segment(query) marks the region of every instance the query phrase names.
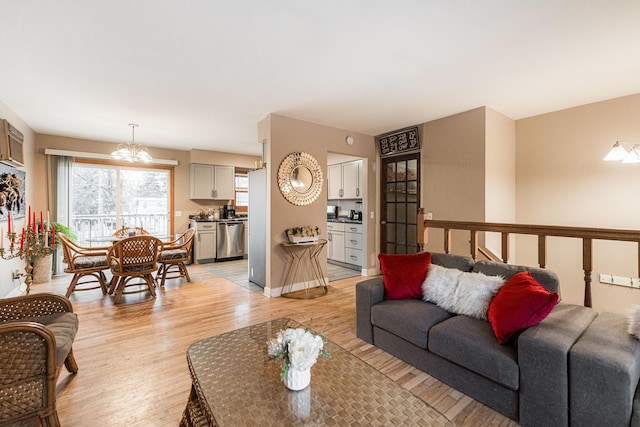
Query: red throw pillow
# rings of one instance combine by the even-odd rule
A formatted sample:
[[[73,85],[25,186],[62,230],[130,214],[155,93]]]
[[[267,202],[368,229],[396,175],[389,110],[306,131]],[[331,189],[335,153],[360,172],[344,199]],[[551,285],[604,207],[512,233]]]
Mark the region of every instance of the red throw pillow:
[[[511,277],[502,287],[490,303],[488,310],[488,319],[500,344],[505,344],[519,332],[542,321],[548,315],[558,302],[558,294],[548,290],[533,278],[529,272],[520,272]]]
[[[421,299],[423,295],[422,288],[422,284],[426,277],[431,261],[431,256],[429,252],[414,254],[379,254],[378,257],[383,275],[385,294],[385,299]]]

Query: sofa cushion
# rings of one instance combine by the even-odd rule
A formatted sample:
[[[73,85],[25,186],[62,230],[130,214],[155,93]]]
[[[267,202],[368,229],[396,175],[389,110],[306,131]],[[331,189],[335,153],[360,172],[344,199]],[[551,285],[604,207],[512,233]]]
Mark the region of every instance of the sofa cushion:
[[[527,271],[531,273],[532,277],[536,279],[542,286],[552,292],[559,292],[559,281],[557,275],[552,271],[545,269],[533,267],[515,265],[497,262],[483,260],[474,263],[472,271],[477,272],[481,272],[490,276],[501,276],[507,279],[520,272]]]
[[[514,345],[501,346],[496,341],[489,323],[485,321],[461,315],[450,318],[432,327],[429,333],[428,344],[428,350],[437,355],[487,378],[512,390],[519,390],[519,368],[517,362],[517,351]]]
[[[422,286],[423,300],[431,302],[453,313],[466,315],[485,320],[487,319],[487,310],[490,302],[504,283],[504,278],[497,276],[488,276],[481,273],[465,272],[432,264]]]
[[[471,257],[465,256],[442,253],[431,252],[431,260],[432,264],[439,265],[448,268],[455,268],[462,271],[467,272],[472,271],[473,266],[475,262]]]
[[[429,331],[433,325],[437,324],[453,316],[445,310],[433,304],[418,300],[386,300],[371,307],[371,320],[373,325],[392,333],[408,341],[421,348],[427,348],[427,343]]]
[[[385,299],[418,299],[422,298],[422,290],[421,286],[427,274],[428,269],[431,262],[431,256],[429,252],[414,254],[379,254],[378,256],[384,280],[385,295]]]
[[[529,272],[520,272],[511,277],[503,286],[489,305],[488,314],[489,321],[497,339],[500,344],[506,343],[519,332],[542,321],[548,315],[558,302],[558,294],[547,290],[534,279]]]

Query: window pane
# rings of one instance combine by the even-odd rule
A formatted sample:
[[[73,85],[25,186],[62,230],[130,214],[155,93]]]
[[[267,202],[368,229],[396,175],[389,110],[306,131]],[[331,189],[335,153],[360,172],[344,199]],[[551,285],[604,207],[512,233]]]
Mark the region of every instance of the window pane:
[[[387,215],[386,220],[390,222],[394,222],[396,221],[395,210],[395,204],[391,203],[387,203],[386,205],[387,209]]]
[[[392,182],[396,180],[395,173],[395,163],[390,163],[387,165],[386,172],[386,181],[388,182]]]
[[[414,160],[409,160],[407,163],[407,180],[417,180],[417,159],[412,159]]]
[[[248,192],[236,192],[236,206],[248,206]]]
[[[249,185],[248,176],[246,175],[236,175],[235,178],[235,185],[236,189],[248,189],[248,183]]]
[[[410,201],[417,201],[417,182],[415,181],[409,181],[411,182],[407,182],[407,200]]]
[[[406,182],[398,182],[396,185],[396,193],[397,201],[402,201],[406,200]]]
[[[391,183],[393,184],[387,184],[386,187],[387,191],[386,192],[386,201],[389,202],[394,202],[395,200],[395,184]]]
[[[74,163],[72,169],[72,179],[70,185],[71,200],[70,225],[77,232],[79,243],[83,245],[100,245],[98,239],[110,236],[120,226],[142,227],[156,236],[168,236],[170,228],[169,221],[169,188],[170,172],[166,170],[143,168],[128,168],[116,166],[94,165]]]
[[[407,169],[405,160],[397,163],[397,171],[396,175],[397,177],[397,181],[406,181],[407,177],[406,172]]]

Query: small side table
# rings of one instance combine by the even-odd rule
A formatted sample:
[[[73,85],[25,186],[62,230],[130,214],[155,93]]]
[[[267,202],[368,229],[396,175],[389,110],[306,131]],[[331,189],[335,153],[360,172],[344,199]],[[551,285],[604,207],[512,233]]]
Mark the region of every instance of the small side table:
[[[310,299],[328,294],[328,289],[318,257],[323,247],[327,244],[327,240],[323,239],[319,239],[318,241],[305,243],[291,243],[287,242],[281,243],[289,258],[288,260],[283,288],[281,296],[293,298],[306,299]],[[309,265],[311,274],[310,280],[305,280],[305,289],[294,291],[293,288],[300,269],[301,265]],[[320,286],[310,288],[309,284],[314,279]]]

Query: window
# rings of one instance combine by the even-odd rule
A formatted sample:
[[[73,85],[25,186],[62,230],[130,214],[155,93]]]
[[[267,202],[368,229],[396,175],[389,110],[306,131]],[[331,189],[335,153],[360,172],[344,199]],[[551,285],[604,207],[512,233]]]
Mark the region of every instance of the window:
[[[172,231],[171,216],[169,211],[170,203],[170,186],[172,170],[147,167],[133,167],[73,162],[70,186],[70,225],[77,232],[79,244],[91,245],[111,235],[118,228],[123,226],[142,227],[157,236],[169,236]]]
[[[248,176],[246,172],[244,173],[237,173],[235,176],[235,200],[236,212],[248,212]]]

